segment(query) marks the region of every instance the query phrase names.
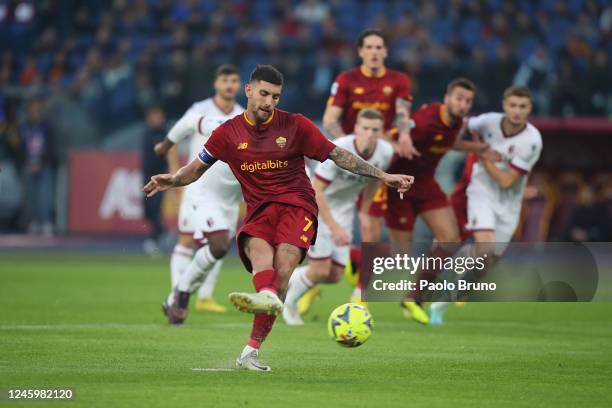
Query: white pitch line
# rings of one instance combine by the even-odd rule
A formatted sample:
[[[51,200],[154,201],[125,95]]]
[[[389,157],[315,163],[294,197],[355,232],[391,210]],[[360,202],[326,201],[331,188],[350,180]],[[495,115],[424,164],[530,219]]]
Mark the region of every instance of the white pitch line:
[[[168,325],[160,322],[159,324],[139,324],[117,323],[112,323],[72,324],[68,323],[56,324],[6,324],[0,325],[0,330],[71,330],[69,329],[84,330],[113,329],[123,330],[132,329],[146,330],[166,328]],[[189,326],[189,328],[202,329],[218,328],[223,329],[242,328],[251,327],[252,323],[213,323],[194,326]]]
[[[191,368],[192,371],[214,372],[227,372],[236,371],[236,369],[228,368]]]

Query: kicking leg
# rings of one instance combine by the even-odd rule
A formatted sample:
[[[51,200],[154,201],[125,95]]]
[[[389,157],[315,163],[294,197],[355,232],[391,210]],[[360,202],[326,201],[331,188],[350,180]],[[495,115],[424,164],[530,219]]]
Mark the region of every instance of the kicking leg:
[[[244,252],[251,263],[252,267],[254,285],[257,293],[249,293],[235,292],[230,294],[230,299],[235,306],[240,310],[248,313],[278,315],[282,309],[282,302],[279,297],[281,290],[282,279],[279,272],[275,268],[275,250],[268,242],[260,238],[247,236],[244,240]],[[286,289],[286,281],[284,284]]]

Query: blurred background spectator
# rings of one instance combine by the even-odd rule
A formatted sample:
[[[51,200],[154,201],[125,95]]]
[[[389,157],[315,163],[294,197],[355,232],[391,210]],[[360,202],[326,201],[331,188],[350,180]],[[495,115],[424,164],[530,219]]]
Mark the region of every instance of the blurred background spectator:
[[[43,102],[39,99],[32,99],[28,105],[27,116],[20,128],[21,143],[24,154],[24,171],[27,190],[27,206],[29,210],[29,217],[28,232],[35,234],[53,235],[54,226],[55,182],[56,157],[54,137],[49,124],[44,117]]]
[[[159,106],[153,105],[147,108],[146,115],[146,129],[142,137],[142,148],[141,153],[142,165],[143,185],[147,183],[153,175],[168,173],[168,168],[166,158],[157,156],[154,152],[154,146],[164,140],[168,129],[166,125],[166,118],[163,109]],[[160,242],[164,230],[161,211],[162,201],[164,194],[158,194],[147,199],[143,194],[144,206],[144,216],[149,222],[151,229],[151,233],[144,243],[144,251],[148,254],[154,254],[159,252]]]

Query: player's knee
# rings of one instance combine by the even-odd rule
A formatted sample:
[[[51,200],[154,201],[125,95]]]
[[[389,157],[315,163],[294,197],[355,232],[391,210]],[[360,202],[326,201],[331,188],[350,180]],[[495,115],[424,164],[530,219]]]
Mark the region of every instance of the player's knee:
[[[312,276],[313,274],[318,282],[329,282],[328,280],[330,275],[330,271],[329,268],[323,267],[316,267],[311,269]]]
[[[211,253],[216,259],[220,259],[224,257],[228,252],[230,247],[230,243],[229,240],[225,241],[221,240],[216,240],[218,241],[211,241],[210,244],[210,251]]]
[[[278,264],[275,268],[276,271],[282,281],[288,281],[295,267],[288,264]]]
[[[342,279],[344,271],[344,269],[339,267],[333,267],[328,275],[327,279],[326,281],[330,283],[337,283]]]

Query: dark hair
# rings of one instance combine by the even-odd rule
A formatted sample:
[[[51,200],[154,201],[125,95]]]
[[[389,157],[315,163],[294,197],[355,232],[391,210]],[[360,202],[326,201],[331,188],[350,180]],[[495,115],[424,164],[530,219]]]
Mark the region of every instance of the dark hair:
[[[524,97],[528,98],[531,100],[532,98],[531,93],[528,87],[524,86],[514,85],[509,87],[504,91],[503,95],[503,99],[505,99],[511,96]]]
[[[365,38],[371,36],[376,36],[380,37],[383,41],[383,44],[386,48],[387,44],[387,39],[385,35],[381,30],[375,29],[367,29],[361,33],[358,38],[357,43],[358,48],[359,48],[363,47]]]
[[[214,79],[216,79],[220,76],[225,75],[239,75],[239,72],[237,67],[231,64],[222,64],[217,68],[215,72]]]
[[[271,65],[260,65],[258,64],[252,72],[250,76],[250,82],[261,81],[265,81],[279,86],[283,85],[283,76],[281,72]]]
[[[458,87],[471,91],[475,93],[477,88],[475,84],[470,80],[466,78],[460,77],[462,78],[457,78],[451,81],[447,86],[446,93],[449,94],[456,88]]]
[[[384,121],[384,117],[382,113],[378,110],[369,108],[366,108],[362,109],[358,112],[357,119],[361,118],[370,119],[374,119]]]

